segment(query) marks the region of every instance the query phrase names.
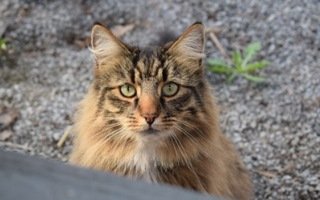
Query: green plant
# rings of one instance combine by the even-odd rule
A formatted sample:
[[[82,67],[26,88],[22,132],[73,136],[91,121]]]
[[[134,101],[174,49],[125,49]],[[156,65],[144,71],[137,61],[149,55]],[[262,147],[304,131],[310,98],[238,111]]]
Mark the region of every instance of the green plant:
[[[6,50],[7,47],[5,39],[1,38],[0,39],[0,50]]]
[[[241,76],[251,81],[256,82],[261,82],[265,81],[265,78],[255,75],[257,71],[264,68],[268,65],[268,61],[262,60],[255,61],[256,54],[261,50],[261,46],[259,42],[250,43],[241,53],[239,50],[233,52],[232,55],[231,61],[227,61],[220,59],[208,59],[209,70],[215,73],[219,74],[223,74],[227,76],[227,81],[232,82],[237,76]]]

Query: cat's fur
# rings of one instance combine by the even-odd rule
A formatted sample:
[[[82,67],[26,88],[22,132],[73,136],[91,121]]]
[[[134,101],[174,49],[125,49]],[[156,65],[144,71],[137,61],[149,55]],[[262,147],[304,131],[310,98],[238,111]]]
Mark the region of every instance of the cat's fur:
[[[162,47],[157,47],[151,50],[144,50],[126,45],[115,37],[110,31],[99,25],[94,26],[92,32],[92,50],[96,59],[96,63],[93,83],[84,99],[80,105],[74,127],[75,135],[75,143],[71,158],[71,163],[82,166],[92,168],[152,182],[172,184],[199,191],[239,200],[251,199],[251,182],[248,174],[233,146],[222,133],[219,126],[218,109],[209,86],[205,79],[203,64],[205,39],[203,24],[196,23],[190,27],[176,40]],[[178,84],[179,90],[176,95],[169,97],[163,96],[162,87],[169,82]],[[122,96],[119,87],[126,83],[131,83],[136,89],[136,95],[130,98]],[[151,120],[152,125],[148,125],[148,119]]]

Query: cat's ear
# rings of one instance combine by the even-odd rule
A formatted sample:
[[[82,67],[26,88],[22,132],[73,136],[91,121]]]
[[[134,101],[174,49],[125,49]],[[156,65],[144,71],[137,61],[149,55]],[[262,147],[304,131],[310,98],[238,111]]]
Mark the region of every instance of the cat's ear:
[[[174,57],[177,62],[185,66],[188,66],[193,67],[196,65],[200,66],[202,62],[202,60],[205,56],[204,52],[205,40],[205,35],[204,26],[199,21],[188,28],[179,36],[177,40],[172,43],[167,51],[170,55]]]
[[[96,25],[92,28],[91,39],[91,50],[94,54],[97,60],[102,59],[115,58],[119,57],[124,56],[129,53],[129,50],[124,43],[121,42],[111,31],[104,27],[100,25]]]

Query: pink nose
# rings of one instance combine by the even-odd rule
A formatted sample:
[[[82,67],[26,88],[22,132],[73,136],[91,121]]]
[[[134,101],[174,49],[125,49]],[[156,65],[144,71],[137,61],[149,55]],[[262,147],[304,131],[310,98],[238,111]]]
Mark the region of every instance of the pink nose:
[[[159,106],[157,102],[153,96],[144,94],[144,95],[141,96],[139,104],[139,110],[141,117],[143,117],[149,125],[150,126],[154,123],[155,119],[159,116]]]
[[[156,116],[154,115],[145,115],[144,117],[146,121],[149,125],[152,125],[156,118]]]

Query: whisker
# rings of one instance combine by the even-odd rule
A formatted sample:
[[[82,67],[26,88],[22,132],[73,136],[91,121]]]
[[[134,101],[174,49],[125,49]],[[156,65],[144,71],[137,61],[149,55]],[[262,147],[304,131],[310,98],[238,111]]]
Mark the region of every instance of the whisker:
[[[180,119],[179,123],[180,122],[185,126],[189,128],[194,131],[195,131],[196,134],[206,141],[207,141],[207,137],[203,134],[206,134],[201,130],[199,128],[195,127],[191,124],[185,121],[181,121]],[[174,126],[174,128],[178,129],[178,127],[182,129],[183,130],[185,131],[182,131],[184,135],[188,137],[195,145],[199,145],[199,143],[197,139],[194,135],[195,134],[193,134],[188,131],[187,131],[181,127],[177,126]],[[205,151],[206,152],[202,152],[205,154],[209,156],[209,153]]]
[[[188,165],[187,156],[187,154],[185,152],[183,147],[181,143],[175,134],[174,136],[173,134],[173,138],[177,145],[178,149],[180,152],[180,154],[182,158],[184,163]]]
[[[194,167],[191,162],[188,162],[186,157],[185,156],[187,155],[182,144],[178,138],[174,135],[174,137],[177,142],[177,144],[180,150],[181,154],[182,157],[186,165],[190,170],[193,174],[195,176],[196,180],[198,182],[197,186],[198,185],[200,186],[199,190],[204,192],[206,191],[201,181],[199,176],[197,174],[194,169]]]
[[[104,141],[108,141],[110,140],[121,133],[121,132],[125,130],[125,128],[119,123],[115,123],[117,124],[113,124],[113,126],[111,126],[103,127],[100,131],[96,132],[96,133],[99,138],[100,139]],[[115,130],[111,130],[116,127],[123,127]]]
[[[120,135],[120,133],[124,130],[121,129],[113,132],[111,132],[109,133],[104,136],[105,137],[99,138],[102,140],[106,142],[107,142],[115,138],[115,137]]]
[[[192,124],[189,123],[185,121],[179,120],[176,121],[187,127],[188,128],[189,128],[194,131],[196,132],[194,133],[196,133],[204,139],[208,139],[205,137],[205,133],[197,127],[192,125]],[[194,134],[189,133],[191,137],[192,136],[194,138],[196,138],[192,135]]]
[[[186,136],[190,139],[191,142],[193,142],[193,144],[198,145],[197,141],[195,139],[192,135],[193,134],[191,134],[187,131],[184,129],[180,127],[173,127],[176,129],[179,131],[180,131]]]
[[[181,123],[192,130],[196,129],[196,133],[198,133],[201,137],[202,135],[204,139],[205,137],[203,136],[203,132],[199,129],[197,127],[193,127],[192,125],[187,122],[181,120],[171,118],[167,120],[170,120],[170,122],[179,122]],[[172,126],[175,128],[179,131],[180,131],[185,135],[196,145],[198,144],[195,137],[188,131],[184,129],[183,128],[183,127],[176,126]],[[165,124],[169,126],[172,125],[174,124],[172,124]],[[164,122],[166,122],[165,120]]]
[[[174,149],[176,155],[179,156],[178,153],[179,155],[179,153],[175,145],[175,144],[176,143],[175,138],[171,138],[174,140],[175,143],[171,143],[173,144],[172,145]]]

